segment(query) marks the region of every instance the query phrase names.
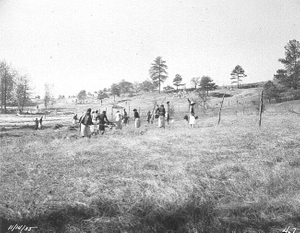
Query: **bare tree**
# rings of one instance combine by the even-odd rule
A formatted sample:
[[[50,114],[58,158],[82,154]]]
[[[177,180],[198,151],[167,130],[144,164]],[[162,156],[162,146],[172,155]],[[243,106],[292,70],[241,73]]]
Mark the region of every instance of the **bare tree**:
[[[200,77],[193,77],[191,80],[191,82],[194,86],[195,89],[197,89],[197,87],[199,84]]]
[[[204,112],[205,113],[208,108],[208,104],[210,99],[205,90],[198,89],[198,95],[199,99],[198,97],[199,101],[197,102],[199,102],[201,107],[203,108]]]
[[[15,79],[14,96],[15,100],[17,103],[19,112],[22,113],[25,105],[26,105],[29,100],[30,94],[29,80],[27,76],[26,75],[22,75],[24,76],[17,75]]]
[[[44,105],[47,110],[47,108],[48,106],[53,97],[52,90],[53,85],[51,85],[48,83],[46,84],[45,85],[45,89],[44,100],[43,98],[44,102]]]
[[[13,79],[16,74],[16,72],[12,70],[10,66],[4,61],[0,62],[0,77],[1,85],[0,89],[1,95],[1,111],[6,114],[7,104],[13,97]]]

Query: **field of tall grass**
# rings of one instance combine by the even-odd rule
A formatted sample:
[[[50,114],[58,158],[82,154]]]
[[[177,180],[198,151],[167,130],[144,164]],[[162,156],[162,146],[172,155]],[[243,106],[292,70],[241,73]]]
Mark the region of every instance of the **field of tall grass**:
[[[279,232],[286,227],[300,227],[300,125],[299,116],[294,114],[265,113],[262,126],[258,128],[257,115],[223,116],[221,124],[217,126],[217,117],[200,117],[196,128],[188,128],[187,121],[179,120],[163,129],[159,129],[154,125],[144,126],[138,131],[131,125],[120,130],[107,131],[104,136],[95,136],[90,139],[79,138],[78,133],[65,127],[55,130],[50,128],[40,131],[28,129],[1,132],[0,179],[0,216],[9,222],[30,225],[39,227],[33,232],[194,232]]]

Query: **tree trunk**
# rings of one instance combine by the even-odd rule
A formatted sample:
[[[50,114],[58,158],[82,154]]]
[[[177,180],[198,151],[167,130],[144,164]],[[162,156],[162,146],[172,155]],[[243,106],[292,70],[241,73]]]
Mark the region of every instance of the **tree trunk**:
[[[7,103],[6,105],[7,91],[7,77],[6,72],[5,70],[4,77],[4,100],[3,98],[4,102],[4,114],[6,114],[6,107]]]
[[[160,81],[161,83],[160,74],[160,66],[159,68],[159,80],[158,78],[159,82],[159,94],[160,92]]]

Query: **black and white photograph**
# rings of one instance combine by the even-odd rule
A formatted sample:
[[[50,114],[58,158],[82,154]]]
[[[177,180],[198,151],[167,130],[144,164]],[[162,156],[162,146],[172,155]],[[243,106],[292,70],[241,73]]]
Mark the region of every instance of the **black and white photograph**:
[[[97,0],[0,0],[0,233],[275,233],[300,233],[300,0]]]

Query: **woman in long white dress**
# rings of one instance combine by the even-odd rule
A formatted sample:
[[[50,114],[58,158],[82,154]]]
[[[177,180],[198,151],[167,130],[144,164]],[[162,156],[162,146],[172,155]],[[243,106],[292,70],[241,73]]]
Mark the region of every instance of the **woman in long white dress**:
[[[189,114],[190,112],[189,119],[189,124],[192,129],[195,125],[196,121],[194,107],[195,104],[192,100],[191,102],[188,98],[189,106]]]
[[[118,110],[115,115],[116,125],[116,129],[122,129],[122,123],[121,125],[122,120],[122,116],[120,112],[118,111],[120,110]]]

